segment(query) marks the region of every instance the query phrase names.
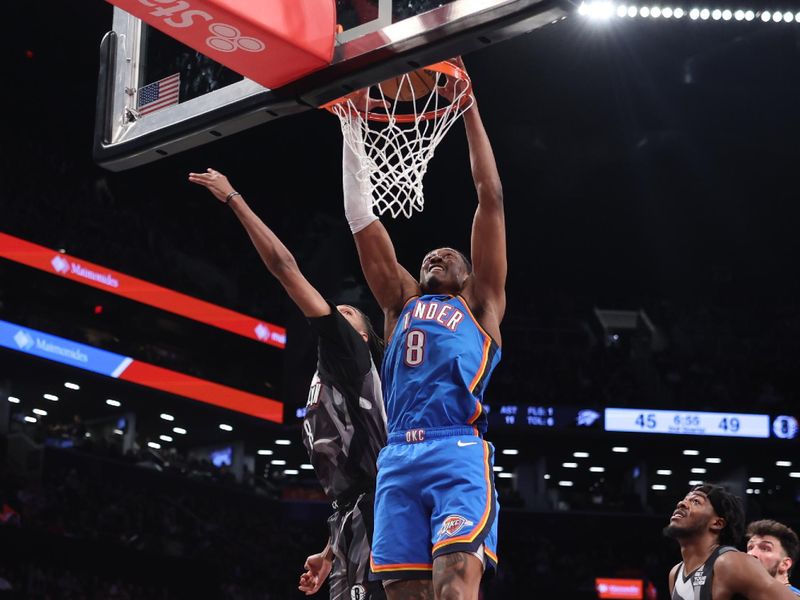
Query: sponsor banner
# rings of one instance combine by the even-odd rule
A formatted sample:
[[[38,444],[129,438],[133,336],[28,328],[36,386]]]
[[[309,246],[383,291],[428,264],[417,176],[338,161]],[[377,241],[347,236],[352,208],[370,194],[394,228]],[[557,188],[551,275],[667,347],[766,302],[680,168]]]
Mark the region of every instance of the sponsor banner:
[[[120,379],[266,420],[283,423],[283,404],[275,400],[160,367],[64,338],[0,320],[0,346],[107,376]]]
[[[283,349],[286,344],[286,332],[285,328],[213,304],[104,267],[0,232],[0,257],[62,277],[221,329]]]
[[[596,578],[596,587],[598,598],[602,599],[643,600],[643,581],[639,579],[622,579]]]

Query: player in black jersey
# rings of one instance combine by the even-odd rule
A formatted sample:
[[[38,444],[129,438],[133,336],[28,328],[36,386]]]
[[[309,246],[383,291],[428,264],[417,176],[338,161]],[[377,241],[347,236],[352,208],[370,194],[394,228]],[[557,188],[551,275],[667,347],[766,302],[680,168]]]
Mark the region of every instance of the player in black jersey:
[[[790,589],[795,596],[800,596],[800,589],[791,585],[789,578],[797,561],[800,548],[800,541],[794,530],[782,523],[772,520],[766,519],[752,522],[748,525],[745,536],[748,554],[757,558],[764,566],[771,576]]]
[[[377,455],[386,442],[386,419],[377,367],[381,362],[383,345],[365,314],[350,305],[330,305],[303,276],[293,256],[278,238],[249,207],[223,174],[209,168],[206,173],[191,173],[188,181],[204,186],[219,200],[229,205],[244,227],[267,268],[276,277],[319,335],[317,371],[312,381],[303,426],[303,439],[318,479],[333,503],[335,511],[329,519],[330,535],[325,551],[308,557],[298,588],[309,595],[317,592],[329,576],[330,600],[376,600],[385,598],[380,582],[368,582],[370,546]]]
[[[741,541],[744,529],[744,512],[740,498],[729,492],[723,487],[711,484],[705,484],[695,487],[678,503],[664,532],[667,536],[677,540],[681,548],[682,562],[676,565],[669,574],[671,600],[731,600],[744,598],[750,600],[795,600],[793,594],[784,586],[771,577],[759,562],[746,554],[737,550],[736,545]]]

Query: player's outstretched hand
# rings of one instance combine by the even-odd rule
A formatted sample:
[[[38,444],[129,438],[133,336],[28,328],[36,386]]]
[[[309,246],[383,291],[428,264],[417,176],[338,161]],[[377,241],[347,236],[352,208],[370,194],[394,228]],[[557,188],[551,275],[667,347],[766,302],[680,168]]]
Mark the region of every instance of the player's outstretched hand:
[[[320,588],[331,571],[332,562],[324,557],[323,553],[318,553],[308,557],[304,566],[306,572],[301,575],[298,589],[308,595],[315,594]]]
[[[439,94],[451,102],[458,93],[462,92],[467,84],[462,80],[448,76],[443,84],[438,86],[438,90]],[[447,61],[453,64],[468,75],[466,68],[461,57],[457,56]]]
[[[220,201],[224,203],[229,194],[235,191],[229,182],[226,176],[213,169],[209,168],[203,173],[190,173],[188,178],[190,182],[204,186]]]

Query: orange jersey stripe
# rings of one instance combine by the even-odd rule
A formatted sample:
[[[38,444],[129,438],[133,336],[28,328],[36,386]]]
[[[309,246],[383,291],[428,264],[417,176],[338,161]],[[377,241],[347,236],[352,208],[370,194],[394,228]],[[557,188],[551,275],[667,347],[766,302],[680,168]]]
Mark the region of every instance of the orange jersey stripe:
[[[492,559],[495,564],[498,564],[498,559],[497,555],[490,550],[484,544],[484,552]]]
[[[459,298],[466,309],[469,315],[475,324],[482,333],[487,337],[491,338],[491,337],[482,326],[472,312],[470,307],[466,300],[465,300],[463,296],[459,295],[456,297]]]
[[[483,441],[484,451],[484,469],[486,485],[486,494],[487,500],[484,512],[480,521],[469,533],[447,540],[439,542],[432,547],[434,552],[440,548],[451,544],[465,542],[472,542],[479,534],[485,526],[491,513],[493,499],[491,491],[492,490],[491,481],[491,470],[489,464],[489,450],[488,443]]]
[[[484,340],[481,363],[479,368],[469,387],[470,392],[474,393],[475,388],[483,376],[487,368],[489,352],[492,341],[490,337],[486,335]]]
[[[468,421],[468,424],[472,424],[480,415],[482,411],[482,406],[480,402],[478,400],[476,408],[473,414]]]

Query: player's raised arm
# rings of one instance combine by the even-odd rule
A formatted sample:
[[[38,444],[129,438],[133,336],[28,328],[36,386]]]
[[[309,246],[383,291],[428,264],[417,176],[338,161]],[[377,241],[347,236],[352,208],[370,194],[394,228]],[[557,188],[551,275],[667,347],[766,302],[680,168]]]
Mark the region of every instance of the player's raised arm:
[[[507,272],[506,237],[502,187],[491,144],[484,128],[476,101],[464,116],[465,125],[469,148],[472,174],[479,201],[473,222],[471,244],[471,257],[473,262],[474,284],[474,292],[482,306],[496,317],[498,326],[505,312],[505,287]]]
[[[249,207],[242,196],[232,186],[223,174],[210,168],[204,173],[189,173],[189,181],[205,187],[220,201],[229,205],[244,227],[267,268],[278,280],[291,298],[306,317],[319,317],[331,314],[331,308],[321,295],[307,280],[300,270],[293,256],[277,236]]]
[[[373,294],[386,315],[387,333],[392,320],[400,311],[405,301],[413,295],[418,293],[418,283],[398,262],[393,244],[386,230],[371,209],[371,185],[367,177],[358,177],[360,166],[358,157],[345,141],[343,145],[343,187],[345,214],[354,237],[364,275]]]

